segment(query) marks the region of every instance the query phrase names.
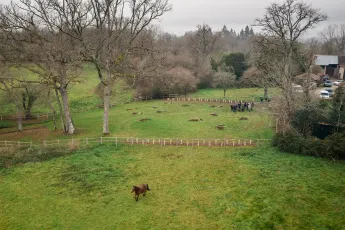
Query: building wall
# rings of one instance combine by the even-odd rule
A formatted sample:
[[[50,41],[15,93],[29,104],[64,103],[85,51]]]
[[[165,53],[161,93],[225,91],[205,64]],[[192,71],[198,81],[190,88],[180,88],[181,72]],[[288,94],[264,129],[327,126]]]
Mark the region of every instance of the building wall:
[[[339,76],[340,74],[339,78],[341,79],[344,79],[345,69],[344,65],[343,67],[342,65],[339,69]]]

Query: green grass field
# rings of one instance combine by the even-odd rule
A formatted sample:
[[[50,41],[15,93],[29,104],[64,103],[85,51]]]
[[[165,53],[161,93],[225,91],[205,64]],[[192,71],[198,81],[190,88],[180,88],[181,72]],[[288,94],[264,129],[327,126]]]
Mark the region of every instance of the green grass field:
[[[39,163],[31,163],[0,171],[0,201],[1,205],[0,220],[1,229],[220,229],[342,229],[345,225],[345,165],[317,158],[298,156],[280,153],[270,147],[250,148],[195,148],[179,147],[99,146],[91,149],[78,150],[75,154]],[[140,183],[148,183],[151,188],[146,197],[141,197],[137,203],[130,192],[132,186]]]
[[[257,105],[253,112],[230,112],[229,105],[225,104],[213,104],[221,107],[210,107],[212,104],[191,103],[186,107],[180,102],[167,103],[161,100],[139,102],[119,105],[111,109],[110,116],[110,131],[112,136],[133,137],[190,138],[229,138],[264,139],[271,138],[272,132],[270,118],[266,112],[267,108],[263,106]],[[80,113],[73,114],[73,119],[77,128],[76,138],[91,137],[97,137],[101,136],[102,130],[102,120],[103,110],[95,108],[91,110]],[[0,140],[36,140],[64,138],[71,138],[63,135],[61,131],[49,132],[43,128],[44,135],[38,135],[40,131],[29,132],[25,132],[21,134],[8,134],[0,135]],[[46,127],[50,130],[53,130],[52,122],[42,124],[42,127]],[[217,130],[216,125],[226,125],[226,130]],[[201,122],[190,122],[188,120],[194,118],[202,118]],[[143,118],[151,118],[146,122],[139,122]],[[210,113],[217,113],[217,117],[211,116]],[[240,120],[239,117],[245,117],[249,120]],[[131,115],[133,112],[142,113],[144,114]],[[26,126],[25,129],[30,129],[30,126]],[[157,111],[165,111],[162,113],[157,113]]]
[[[267,146],[240,148],[226,148],[159,146],[116,146],[110,144],[81,149],[60,157],[55,148],[46,150],[32,149],[37,154],[27,163],[18,163],[1,169],[4,149],[0,149],[0,229],[267,229],[345,229],[345,164],[311,157],[298,156],[279,152],[274,148]],[[257,104],[253,112],[229,112],[229,105],[212,103],[195,103],[175,102],[171,104],[161,100],[124,103],[131,98],[132,91],[123,91],[119,83],[113,100],[117,105],[110,110],[110,136],[133,137],[260,139],[270,139],[273,135],[272,122],[267,104],[261,105]],[[101,101],[94,94],[94,89],[98,83],[91,67],[86,65],[82,83],[71,87],[70,95],[72,116],[78,132],[72,138],[101,137],[103,110],[96,107]],[[53,131],[53,125],[51,121],[34,124],[26,124],[22,133],[3,133],[15,130],[15,122],[0,122],[0,140],[30,140],[37,141],[70,138],[59,131]],[[230,89],[227,98],[241,100],[258,100],[263,93],[263,89]],[[147,182],[152,190],[136,203],[130,191],[132,186]],[[222,98],[224,93],[218,89],[204,89],[190,95],[191,97]],[[28,150],[14,152],[13,159],[25,158],[29,154]],[[34,112],[43,112],[48,111],[43,104],[39,104],[34,108]],[[226,125],[225,130],[218,130],[214,127],[221,124]],[[192,118],[202,118],[201,122],[188,122]],[[271,97],[279,91],[275,89],[269,90]],[[146,122],[139,122],[143,118],[151,118]],[[239,120],[244,116],[249,120]],[[142,114],[132,115],[133,111]],[[159,109],[164,113],[156,113]],[[215,117],[210,113],[218,113]],[[10,107],[5,111],[12,111]]]

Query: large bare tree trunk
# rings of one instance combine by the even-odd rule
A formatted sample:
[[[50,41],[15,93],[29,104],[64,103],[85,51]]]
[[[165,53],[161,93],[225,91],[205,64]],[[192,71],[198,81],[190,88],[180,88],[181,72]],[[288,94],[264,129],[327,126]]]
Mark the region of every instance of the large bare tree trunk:
[[[264,99],[268,98],[268,87],[264,87]]]
[[[18,125],[18,129],[21,133],[23,131],[22,118],[22,113],[23,112],[19,111],[17,113],[17,121]]]
[[[63,111],[61,103],[59,96],[58,91],[59,90],[55,89],[55,94],[59,109],[60,114],[60,118],[63,131],[66,132],[67,132],[66,126],[64,120],[63,115]]]
[[[57,130],[56,117],[56,111],[53,106],[50,99],[50,90],[49,90],[47,95],[46,98],[47,103],[51,111],[52,111],[53,117],[54,130],[56,131]]]
[[[103,134],[107,134],[106,135],[110,133],[109,130],[109,116],[110,104],[111,90],[111,86],[110,88],[109,84],[105,84],[107,85],[104,85],[104,106],[103,123]]]
[[[68,97],[68,94],[67,89],[66,89],[62,87],[60,90],[61,98],[62,96],[62,101],[64,112],[66,128],[67,130],[66,129],[67,134],[74,134],[75,130],[72,120],[70,112]]]
[[[226,96],[226,89],[223,89],[224,93],[224,99]]]

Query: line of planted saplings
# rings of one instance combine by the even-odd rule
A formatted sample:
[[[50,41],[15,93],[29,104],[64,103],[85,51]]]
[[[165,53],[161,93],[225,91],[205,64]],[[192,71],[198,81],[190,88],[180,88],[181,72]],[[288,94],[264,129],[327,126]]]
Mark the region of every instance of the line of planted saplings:
[[[101,137],[99,138],[93,138],[71,139],[61,139],[50,141],[35,142],[7,141],[0,141],[0,147],[30,147],[34,146],[49,147],[56,146],[54,147],[64,146],[75,147],[82,146],[86,146],[94,144],[112,144],[116,146],[120,144],[150,146],[148,145],[171,146],[179,146],[202,147],[237,147],[252,146],[256,146],[263,143],[266,143],[272,140],[266,139],[258,139],[254,140],[250,139],[198,139],[172,138],[146,138],[124,137]]]

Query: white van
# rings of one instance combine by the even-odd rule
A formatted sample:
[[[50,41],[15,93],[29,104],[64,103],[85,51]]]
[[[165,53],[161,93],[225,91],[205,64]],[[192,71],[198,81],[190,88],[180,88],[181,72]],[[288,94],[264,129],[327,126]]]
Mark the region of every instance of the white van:
[[[322,90],[320,93],[320,98],[325,99],[329,99],[330,97],[330,95],[328,91]]]

